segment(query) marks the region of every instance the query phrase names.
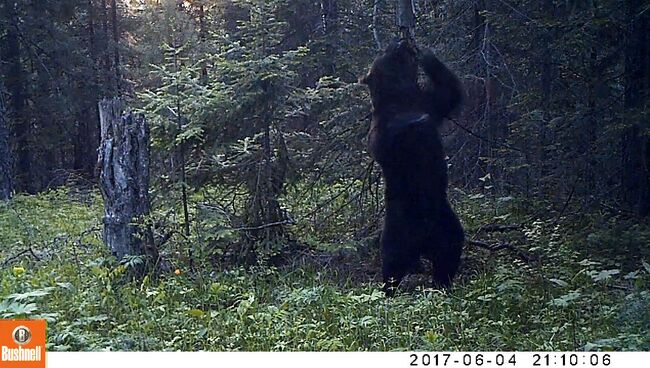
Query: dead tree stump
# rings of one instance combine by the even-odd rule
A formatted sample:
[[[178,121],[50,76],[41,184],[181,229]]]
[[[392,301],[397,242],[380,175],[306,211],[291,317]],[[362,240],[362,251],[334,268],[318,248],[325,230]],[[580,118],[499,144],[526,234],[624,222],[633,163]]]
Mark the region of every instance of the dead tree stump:
[[[148,262],[158,263],[158,253],[154,244],[151,226],[147,224],[147,218],[150,212],[149,189],[149,128],[143,115],[131,113],[123,114],[123,103],[119,100],[102,100],[99,104],[101,131],[101,143],[98,156],[98,167],[100,171],[100,184],[105,210],[103,238],[105,243],[116,257],[121,260],[128,255],[134,256],[145,255]]]

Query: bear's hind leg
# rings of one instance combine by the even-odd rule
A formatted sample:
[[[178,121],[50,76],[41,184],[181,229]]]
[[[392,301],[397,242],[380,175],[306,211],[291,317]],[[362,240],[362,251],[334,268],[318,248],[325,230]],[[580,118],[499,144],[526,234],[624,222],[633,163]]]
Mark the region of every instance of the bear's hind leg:
[[[383,285],[383,290],[388,297],[392,297],[395,293],[399,284],[406,274],[410,264],[404,259],[402,255],[384,251],[382,257],[382,270],[384,286]]]
[[[462,250],[462,246],[452,247],[451,245],[445,250],[439,249],[433,263],[433,287],[441,289],[451,289],[452,281],[457,272],[459,267]]]
[[[416,221],[409,218],[402,213],[395,214],[395,212],[388,211],[381,237],[382,265],[382,270],[384,286],[383,289],[387,296],[393,296],[399,284],[406,275],[415,271],[420,263],[421,248],[420,246],[425,238],[425,234],[421,229],[420,224]]]
[[[460,263],[464,242],[464,232],[460,222],[450,205],[447,202],[443,207],[438,226],[437,225],[438,233],[434,235],[439,243],[431,245],[434,247],[431,259],[433,264],[433,281],[434,287],[441,288],[450,288],[454,277],[458,270]]]

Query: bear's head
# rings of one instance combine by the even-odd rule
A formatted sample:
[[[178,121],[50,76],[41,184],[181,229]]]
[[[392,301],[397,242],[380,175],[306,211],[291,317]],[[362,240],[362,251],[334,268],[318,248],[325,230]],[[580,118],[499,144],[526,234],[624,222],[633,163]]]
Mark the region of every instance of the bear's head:
[[[389,101],[394,101],[397,99],[405,98],[418,88],[417,82],[418,78],[418,64],[416,51],[404,40],[391,43],[383,53],[375,59],[368,73],[359,79],[360,83],[367,85],[370,91],[372,102],[375,109],[385,104]]]

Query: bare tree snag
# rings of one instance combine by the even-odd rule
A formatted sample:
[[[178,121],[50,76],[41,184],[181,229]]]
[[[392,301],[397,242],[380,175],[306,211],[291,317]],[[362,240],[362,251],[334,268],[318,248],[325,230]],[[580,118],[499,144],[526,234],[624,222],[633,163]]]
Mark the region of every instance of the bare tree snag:
[[[414,46],[416,20],[413,0],[397,0],[397,25],[399,29],[399,38],[408,40]]]
[[[154,262],[158,262],[158,253],[153,241],[153,235],[150,227],[145,221],[150,212],[149,189],[149,128],[143,115],[131,113],[123,114],[123,104],[119,99],[112,100],[102,100],[99,105],[101,132],[98,166],[100,170],[100,184],[105,210],[103,239],[112,252],[119,260],[128,255],[144,255]]]
[[[383,48],[379,32],[378,23],[379,25],[379,11],[380,1],[382,0],[375,0],[373,7],[372,30],[373,28],[373,37],[378,51],[381,51]]]

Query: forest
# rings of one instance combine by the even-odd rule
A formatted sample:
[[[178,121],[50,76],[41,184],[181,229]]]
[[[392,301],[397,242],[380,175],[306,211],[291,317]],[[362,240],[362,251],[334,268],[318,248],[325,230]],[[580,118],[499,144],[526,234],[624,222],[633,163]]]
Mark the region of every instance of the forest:
[[[48,322],[47,351],[531,351],[650,351],[650,0],[0,0],[0,319],[44,319]]]

